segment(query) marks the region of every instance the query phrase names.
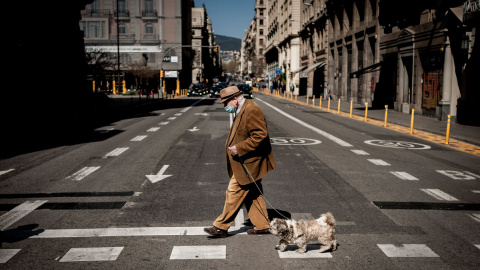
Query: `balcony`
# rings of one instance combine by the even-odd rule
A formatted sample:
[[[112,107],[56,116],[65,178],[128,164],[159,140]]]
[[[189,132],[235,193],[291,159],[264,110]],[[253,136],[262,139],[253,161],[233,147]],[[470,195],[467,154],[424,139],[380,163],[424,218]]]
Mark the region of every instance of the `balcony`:
[[[159,34],[154,34],[146,33],[141,35],[141,43],[144,44],[160,44]]]
[[[135,40],[135,34],[131,33],[133,34],[120,34],[119,36],[119,40]],[[110,34],[110,40],[115,40],[117,39],[117,35],[115,34]]]
[[[142,10],[142,17],[151,18],[155,17],[156,19],[158,12],[157,14],[157,10]]]
[[[121,20],[129,20],[130,18],[130,14],[129,10],[115,10],[115,12],[114,16],[119,18]]]
[[[86,10],[81,10],[81,13],[82,17],[109,17],[112,13],[110,9],[89,9],[91,10],[84,9]]]

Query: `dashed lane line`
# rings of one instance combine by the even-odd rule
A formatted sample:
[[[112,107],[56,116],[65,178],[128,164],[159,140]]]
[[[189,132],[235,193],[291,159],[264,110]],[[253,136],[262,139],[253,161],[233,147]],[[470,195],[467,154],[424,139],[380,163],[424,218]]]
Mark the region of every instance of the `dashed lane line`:
[[[452,201],[459,201],[456,198],[438,189],[419,189],[422,191],[435,198],[439,200]]]
[[[390,166],[390,164],[380,159],[369,159],[367,160],[374,164],[380,166]]]
[[[403,180],[419,180],[419,179],[405,172],[393,171],[390,172],[390,173],[399,178]]]
[[[69,262],[92,261],[115,261],[123,250],[123,247],[97,247],[93,248],[73,248],[68,251],[62,258],[59,262]]]
[[[377,246],[384,252],[387,257],[397,258],[398,257],[440,257],[436,253],[431,250],[427,245],[423,244],[405,244],[401,245],[385,244],[378,244]]]
[[[8,170],[0,171],[0,175],[2,175],[10,172],[16,170],[14,169],[10,169]]]
[[[121,154],[129,149],[129,147],[124,147],[120,148],[117,148],[114,150],[106,154],[103,158],[113,157],[121,155]]]
[[[74,180],[79,181],[86,177],[100,168],[100,166],[93,166],[91,167],[85,167],[77,172],[70,176],[66,177],[66,180]]]

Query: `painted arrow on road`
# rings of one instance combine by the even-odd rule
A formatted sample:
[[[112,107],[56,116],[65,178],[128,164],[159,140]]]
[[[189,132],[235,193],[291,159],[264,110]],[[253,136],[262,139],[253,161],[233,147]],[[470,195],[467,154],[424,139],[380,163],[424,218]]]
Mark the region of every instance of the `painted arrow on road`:
[[[170,166],[168,165],[164,165],[160,171],[155,175],[146,175],[147,178],[153,183],[155,183],[165,179],[173,175],[163,175],[168,167]]]
[[[201,129],[197,129],[196,125],[193,129],[187,129],[192,132],[195,132]]]

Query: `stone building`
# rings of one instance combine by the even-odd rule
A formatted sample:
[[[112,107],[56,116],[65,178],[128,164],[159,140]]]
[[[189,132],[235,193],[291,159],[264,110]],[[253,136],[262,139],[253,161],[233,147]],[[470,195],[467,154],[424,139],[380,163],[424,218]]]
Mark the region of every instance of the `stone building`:
[[[204,4],[202,7],[192,8],[192,33],[193,37],[192,42],[194,52],[195,51],[194,55],[192,75],[192,82],[212,82],[214,77],[220,72],[216,69],[218,66],[218,54],[213,47],[214,47],[214,33],[211,21],[208,16],[206,8]]]

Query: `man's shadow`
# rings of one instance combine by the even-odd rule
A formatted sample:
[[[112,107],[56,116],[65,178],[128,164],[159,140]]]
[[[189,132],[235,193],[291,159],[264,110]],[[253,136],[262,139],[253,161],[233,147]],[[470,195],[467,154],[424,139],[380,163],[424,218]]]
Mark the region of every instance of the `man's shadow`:
[[[3,245],[3,243],[14,243],[22,241],[29,238],[38,235],[46,230],[42,229],[40,229],[34,230],[40,225],[38,224],[29,224],[27,225],[19,226],[16,228],[3,231],[0,231],[0,249]]]

